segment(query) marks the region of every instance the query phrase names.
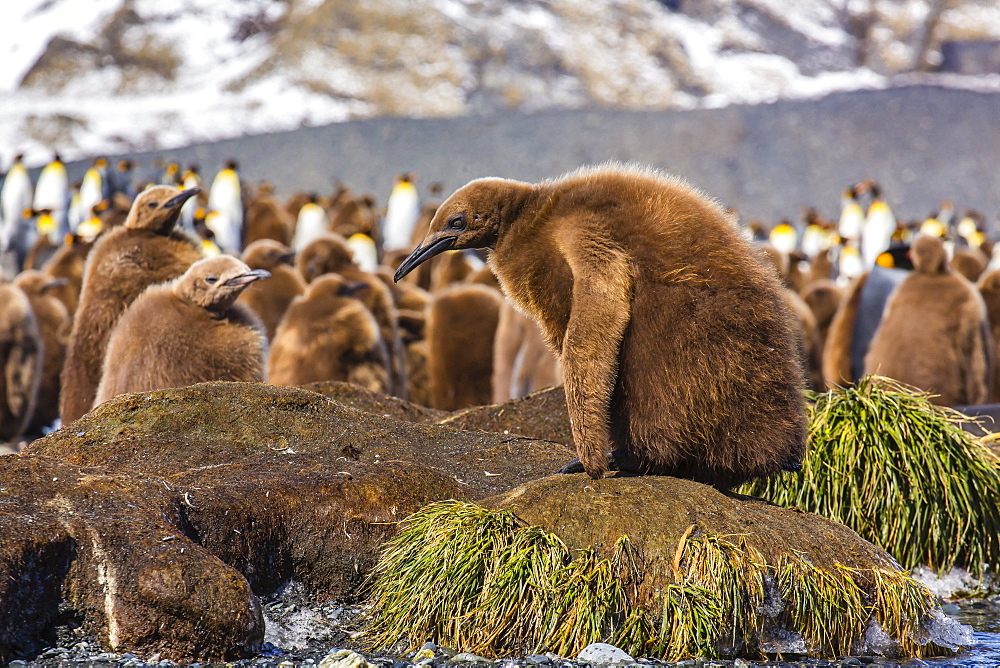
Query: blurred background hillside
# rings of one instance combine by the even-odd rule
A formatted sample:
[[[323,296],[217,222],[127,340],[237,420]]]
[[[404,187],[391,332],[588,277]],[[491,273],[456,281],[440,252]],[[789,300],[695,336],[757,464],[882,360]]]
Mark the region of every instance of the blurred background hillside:
[[[143,151],[348,120],[381,117],[435,118],[565,109],[677,110],[818,97],[831,92],[883,88],[920,82],[990,91],[1000,91],[1000,3],[992,0],[426,0],[174,0],[22,0],[6,4],[0,34],[0,165],[6,165],[15,152],[25,152],[28,164],[43,164],[57,148],[65,158]]]

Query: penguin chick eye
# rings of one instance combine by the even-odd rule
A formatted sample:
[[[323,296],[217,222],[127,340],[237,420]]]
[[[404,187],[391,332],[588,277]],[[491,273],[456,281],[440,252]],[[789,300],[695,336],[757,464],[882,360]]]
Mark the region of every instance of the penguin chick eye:
[[[211,276],[208,276],[203,280],[210,285],[217,283],[218,279],[218,277],[213,275],[209,275]]]
[[[155,202],[149,202],[147,205],[148,208],[152,209],[157,207],[157,203]]]
[[[466,217],[464,213],[460,213],[451,217],[447,222],[447,226],[452,229],[463,229],[466,225]]]

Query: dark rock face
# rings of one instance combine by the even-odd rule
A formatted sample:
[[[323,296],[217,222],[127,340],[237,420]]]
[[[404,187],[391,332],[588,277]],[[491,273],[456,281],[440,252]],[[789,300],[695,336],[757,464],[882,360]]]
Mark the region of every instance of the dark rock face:
[[[126,648],[149,653],[160,651],[179,659],[197,657],[219,659],[246,655],[258,649],[264,632],[259,607],[245,577],[181,533],[180,528],[186,524],[180,499],[158,481],[108,475],[101,471],[64,464],[38,457],[17,455],[4,458],[0,482],[0,571],[4,585],[0,592],[0,656],[6,649],[31,647],[59,613],[60,601],[65,598],[89,632],[103,639],[110,649]]]
[[[181,660],[228,660],[256,652],[262,640],[263,624],[256,596],[270,593],[290,578],[303,583],[314,596],[353,601],[380,545],[396,532],[396,522],[427,503],[448,498],[474,500],[505,492],[529,480],[548,475],[574,455],[568,446],[523,437],[405,422],[360,411],[308,390],[239,383],[207,383],[186,388],[121,396],[14,455],[0,459],[0,658],[13,649],[25,651],[38,641],[66,603],[88,631],[112,649]]]

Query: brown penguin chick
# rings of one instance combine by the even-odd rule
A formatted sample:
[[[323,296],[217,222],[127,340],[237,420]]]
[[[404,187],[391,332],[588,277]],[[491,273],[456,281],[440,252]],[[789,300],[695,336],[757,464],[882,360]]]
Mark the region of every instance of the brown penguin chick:
[[[809,280],[813,281],[829,279],[833,276],[833,263],[830,257],[830,253],[829,249],[822,249],[810,263],[809,274]]]
[[[120,318],[109,338],[100,385],[96,395],[95,406],[121,394],[184,386],[209,381],[265,382],[266,375],[267,342],[261,321],[247,307],[236,303],[239,294],[252,282],[270,276],[265,270],[253,270],[235,257],[221,255],[196,261],[182,276],[170,282],[150,287],[132,303]]]
[[[792,319],[773,268],[765,265],[733,220],[719,205],[678,178],[643,168],[612,165],[582,169],[556,180],[533,184],[501,179],[478,179],[458,190],[439,209],[424,240],[396,272],[400,278],[425,259],[450,248],[492,248],[489,262],[509,298],[540,323],[548,345],[560,354],[573,435],[579,458],[588,475],[599,478],[607,469],[610,448],[620,468],[638,472],[686,477],[725,488],[801,465],[806,429],[804,383]]]
[[[365,306],[351,296],[354,292],[367,289],[366,284],[349,281],[337,274],[325,274],[310,283],[304,295],[295,299],[278,328],[270,353],[268,381],[274,385],[301,385],[313,382],[334,380],[349,382],[380,393],[386,393],[390,382],[387,352],[377,322]]]
[[[44,350],[38,327],[37,320],[28,298],[21,289],[10,283],[0,282],[0,442],[13,441],[23,434],[31,419],[35,407],[42,369]]]
[[[823,376],[828,389],[849,386],[857,380],[853,371],[852,352],[853,335],[863,290],[870,274],[866,273],[860,276],[847,287],[840,300],[827,332],[822,354]]]
[[[1000,269],[988,272],[981,277],[978,287],[986,309],[994,344],[994,360],[1000,360]],[[989,403],[1000,403],[1000,371],[994,374],[988,399]]]
[[[952,269],[972,283],[976,283],[985,270],[989,260],[981,250],[965,247],[960,247],[955,249],[954,254],[949,263]]]
[[[426,332],[428,373],[431,407],[446,410],[453,410],[492,403],[493,350],[502,299],[498,292],[486,286],[458,284],[435,294],[427,312]]]
[[[927,235],[918,235],[910,251],[916,269],[894,289],[865,359],[865,373],[886,376],[937,395],[931,399],[934,403],[950,406],[984,403],[987,398],[993,371],[993,344],[983,299],[973,285],[950,269],[941,239]]]
[[[819,328],[815,316],[807,303],[794,291],[786,288],[784,295],[788,305],[798,324],[797,334],[799,339],[800,353],[803,364],[803,369],[809,380],[809,389],[816,391],[823,391],[825,387],[822,369],[822,351]]]
[[[63,244],[43,267],[41,271],[56,279],[65,279],[66,283],[50,288],[48,292],[57,298],[65,305],[70,316],[73,317],[77,309],[82,288],[83,278],[86,260],[93,246],[93,242],[87,242],[74,235],[67,235]]]
[[[257,240],[268,239],[287,245],[291,243],[294,220],[290,218],[286,210],[280,206],[273,196],[272,191],[268,184],[263,184],[248,203],[245,215],[244,232],[244,250]]]
[[[378,322],[388,352],[392,377],[390,393],[405,399],[407,388],[405,358],[399,333],[395,306],[390,289],[375,275],[361,270],[353,261],[353,254],[345,239],[338,234],[328,233],[310,242],[296,257],[296,266],[303,278],[308,282],[325,273],[337,273],[349,281],[364,283],[369,289],[357,291],[354,296],[366,306]]]
[[[543,388],[559,385],[562,381],[557,358],[546,346],[538,325],[531,319],[517,310],[508,300],[504,300],[501,309],[494,343],[493,366],[493,403],[501,403],[507,400],[520,397]]]
[[[370,234],[372,230],[372,225],[365,206],[364,200],[358,200],[352,197],[347,197],[330,208],[330,229],[346,238],[358,233]]]
[[[106,233],[96,242],[87,260],[79,306],[75,316],[61,379],[60,414],[64,425],[77,419],[92,408],[100,380],[107,339],[125,308],[150,285],[171,280],[183,274],[191,264],[202,257],[199,242],[174,229],[184,202],[199,192],[198,187],[182,191],[170,186],[153,186],[137,196],[125,224]]]
[[[67,283],[65,278],[56,279],[38,270],[27,270],[15,277],[14,284],[24,292],[36,317],[38,332],[43,345],[44,357],[34,412],[25,432],[29,434],[40,434],[43,428],[52,424],[59,416],[60,375],[64,362],[72,321],[63,302],[52,294],[54,289]]]
[[[129,196],[121,192],[116,192],[112,196],[109,202],[109,206],[100,211],[99,216],[103,225],[103,230],[106,231],[124,225],[127,220],[133,201]],[[207,202],[207,198],[203,201]]]
[[[277,327],[293,299],[305,292],[305,284],[299,274],[291,264],[295,255],[288,246],[271,239],[260,239],[247,246],[241,258],[252,269],[260,269],[268,271],[271,275],[269,280],[252,285],[241,294],[238,301],[250,308],[263,322],[269,340],[273,340]]]
[[[843,290],[828,278],[809,282],[800,295],[812,311],[818,329],[820,349],[824,348],[832,322],[843,296]]]

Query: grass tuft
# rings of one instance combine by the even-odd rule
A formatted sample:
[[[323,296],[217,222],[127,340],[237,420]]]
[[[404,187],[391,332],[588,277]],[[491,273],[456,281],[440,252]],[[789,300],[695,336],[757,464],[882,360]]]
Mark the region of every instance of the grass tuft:
[[[888,552],[907,570],[924,564],[942,572],[961,566],[980,579],[985,569],[1000,566],[1000,472],[994,464],[995,459],[983,445],[957,425],[968,418],[951,409],[930,404],[927,394],[885,378],[870,375],[853,387],[812,395],[807,455],[801,475],[777,477],[747,485],[740,492],[765,498],[779,505],[802,509],[843,523]]]
[[[415,647],[429,639],[456,649],[493,657],[545,652],[572,657],[591,642],[611,642],[633,655],[669,660],[726,656],[763,657],[766,640],[779,632],[802,639],[802,653],[823,658],[850,655],[873,621],[897,640],[906,656],[919,657],[947,652],[928,642],[922,625],[936,605],[933,595],[903,573],[879,568],[822,570],[795,553],[772,564],[742,536],[697,536],[690,530],[679,540],[673,565],[645,570],[642,555],[626,536],[619,539],[610,558],[601,557],[596,549],[570,550],[556,535],[519,521],[509,510],[488,510],[470,503],[453,501],[430,504],[405,520],[402,532],[385,549],[370,582],[372,609],[370,643],[381,649],[402,640]]]

